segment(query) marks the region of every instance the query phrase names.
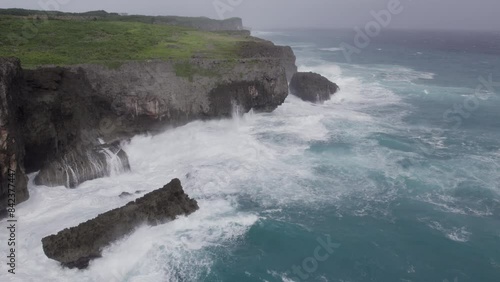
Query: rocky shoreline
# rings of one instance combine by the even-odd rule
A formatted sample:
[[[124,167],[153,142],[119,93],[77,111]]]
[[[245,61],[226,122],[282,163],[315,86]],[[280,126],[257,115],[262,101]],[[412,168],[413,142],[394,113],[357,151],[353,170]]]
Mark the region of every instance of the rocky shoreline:
[[[109,171],[111,165],[102,147],[114,148],[123,170],[129,169],[126,153],[117,148],[119,142],[143,133],[157,133],[169,127],[182,125],[193,120],[230,117],[236,105],[243,113],[252,109],[259,111],[271,111],[283,103],[288,94],[287,74],[281,58],[257,58],[234,60],[195,59],[187,61],[156,61],[127,63],[117,69],[94,65],[83,65],[67,67],[44,67],[33,70],[23,70],[16,58],[0,58],[0,68],[2,72],[2,106],[6,108],[2,121],[7,121],[1,137],[10,145],[5,144],[5,156],[1,160],[3,168],[14,162],[6,158],[14,156],[19,182],[16,186],[18,204],[28,198],[25,168],[27,173],[40,171],[35,181],[37,185],[75,187],[82,182],[107,175],[104,171]],[[0,192],[0,209],[5,209],[7,191]],[[184,76],[178,74],[179,65],[189,67],[190,74]]]
[[[128,61],[116,67],[93,64],[62,66],[44,66],[33,69],[22,69],[19,58],[0,58],[0,210],[5,212],[9,198],[13,198],[9,174],[15,170],[15,199],[18,204],[28,199],[27,173],[38,172],[33,182],[38,185],[74,188],[86,181],[130,170],[127,153],[121,149],[122,143],[138,134],[156,134],[172,127],[183,125],[191,121],[231,117],[236,108],[241,114],[250,111],[271,112],[283,103],[289,93],[288,82],[291,81],[291,92],[306,101],[323,102],[338,90],[338,86],[317,74],[297,73],[296,58],[289,46],[276,46],[272,42],[255,39],[239,42],[235,58],[204,58]],[[141,223],[159,224],[193,212],[198,209],[197,203],[185,194],[178,178],[167,185],[121,208],[112,210],[77,226],[42,239],[45,254],[68,267],[86,268],[90,260],[101,256],[102,249],[110,243],[128,234]],[[241,19],[233,21],[232,25],[241,26]],[[246,33],[235,29],[236,37]]]

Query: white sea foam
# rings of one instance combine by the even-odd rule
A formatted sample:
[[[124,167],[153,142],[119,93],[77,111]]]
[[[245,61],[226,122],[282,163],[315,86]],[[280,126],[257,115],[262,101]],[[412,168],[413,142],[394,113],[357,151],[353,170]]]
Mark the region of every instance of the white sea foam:
[[[123,147],[129,157],[131,172],[85,182],[76,189],[36,186],[32,182],[34,175],[30,176],[30,199],[18,206],[19,227],[17,235],[21,240],[18,251],[20,269],[12,281],[193,281],[203,280],[203,273],[209,273],[217,258],[212,249],[228,249],[263,217],[281,215],[283,210],[293,205],[303,205],[320,209],[322,204],[336,205],[339,218],[344,214],[390,218],[390,203],[397,199],[402,185],[400,177],[403,173],[396,163],[402,154],[380,146],[371,135],[405,129],[402,119],[406,113],[400,110],[379,114],[378,110],[388,106],[404,104],[399,96],[385,87],[374,78],[348,76],[343,73],[345,66],[322,62],[317,66],[301,65],[299,70],[318,72],[337,83],[341,89],[331,100],[321,105],[307,103],[290,95],[283,105],[272,113],[264,114],[249,113],[230,120],[197,121],[155,136],[136,136]],[[80,223],[108,210],[121,206],[145,193],[161,187],[174,177],[180,178],[187,194],[199,201],[200,210],[189,216],[157,227],[141,226],[132,234],[105,249],[102,258],[92,262],[88,270],[82,271],[64,269],[44,255],[40,241],[43,237]],[[388,73],[389,80],[408,81],[433,75],[404,68],[363,69],[359,66],[349,66],[356,71],[367,73]],[[353,145],[346,149],[350,154],[332,154],[327,151],[313,156],[307,152],[312,144],[332,141]],[[451,212],[468,214],[472,212],[457,208],[453,199],[429,197],[419,198]],[[465,227],[441,229],[449,239],[462,242],[469,239],[470,233]],[[453,176],[442,173],[439,179],[430,174],[422,176],[440,185],[453,187]],[[332,172],[319,177],[315,170],[326,162]],[[437,147],[443,147],[442,140],[423,136],[423,141]],[[242,209],[241,198],[255,203],[256,209]],[[311,180],[325,182],[324,187],[309,184]],[[129,198],[118,197],[123,191],[135,195]],[[372,178],[374,174],[387,182],[381,184]],[[6,232],[0,232],[0,242],[5,242]],[[278,274],[284,282],[288,277],[284,274]],[[7,245],[0,245],[0,250],[3,254]],[[399,77],[391,78],[397,71],[402,73]],[[6,271],[1,270],[0,282]],[[145,192],[135,194],[139,189]]]
[[[419,71],[406,67],[395,65],[352,65],[352,68],[361,70],[365,72],[374,74],[373,78],[378,81],[399,82],[413,82],[419,80],[419,79],[430,80],[434,79],[435,74],[431,72],[427,72]]]
[[[297,178],[312,177],[310,167],[288,161],[295,155],[300,156],[307,148],[307,142],[314,140],[326,140],[328,132],[321,120],[329,113],[323,108],[317,108],[292,97],[283,107],[271,114],[248,114],[232,120],[198,121],[156,136],[138,136],[123,146],[129,157],[132,172],[85,182],[75,190],[62,187],[46,187],[33,185],[33,174],[29,185],[31,197],[27,202],[19,205],[17,214],[20,219],[20,226],[17,236],[24,239],[18,250],[20,268],[13,281],[179,281],[199,279],[200,273],[208,272],[215,258],[205,250],[212,246],[226,245],[244,234],[258,219],[258,214],[239,211],[238,195],[245,194],[269,207],[292,202],[302,202],[308,193],[299,184],[283,180],[292,170]],[[129,201],[162,186],[175,177],[180,178],[187,193],[199,202],[200,210],[191,215],[157,227],[140,227],[136,232],[107,248],[103,253],[103,258],[92,262],[88,270],[82,271],[64,269],[43,254],[40,241],[43,237],[78,224],[106,211],[123,205]],[[290,138],[290,146],[283,146],[261,136]],[[127,199],[117,197],[124,191],[132,193],[138,190],[146,191]],[[241,190],[247,183],[254,183],[249,190]]]
[[[341,48],[335,47],[331,47],[333,48],[320,48],[321,52],[322,51],[337,52],[342,51],[344,50]]]
[[[252,30],[251,32],[252,36],[259,37],[277,36],[275,35],[283,36],[289,36],[286,32],[270,31],[266,31]]]
[[[471,234],[465,227],[453,227],[447,228],[443,227],[440,223],[435,221],[428,222],[428,226],[433,229],[437,230],[441,232],[449,239],[458,242],[468,242]]]

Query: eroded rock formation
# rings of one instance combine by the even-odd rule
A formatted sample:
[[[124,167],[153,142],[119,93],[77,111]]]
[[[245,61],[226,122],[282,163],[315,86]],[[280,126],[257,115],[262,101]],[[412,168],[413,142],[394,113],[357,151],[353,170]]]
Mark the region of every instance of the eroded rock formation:
[[[280,59],[266,58],[256,59],[224,60],[194,59],[183,61],[156,61],[127,63],[116,69],[95,65],[83,65],[64,68],[52,67],[29,70],[25,74],[26,86],[23,91],[22,128],[27,154],[25,161],[29,172],[41,170],[34,183],[47,186],[62,185],[73,187],[84,181],[104,176],[97,168],[104,166],[104,172],[111,168],[107,161],[98,138],[108,144],[144,133],[157,133],[168,127],[181,125],[193,120],[226,117],[230,117],[235,105],[245,112],[253,108],[257,111],[271,111],[284,102],[288,92],[286,73]],[[126,154],[118,148],[119,158],[127,169]]]
[[[327,100],[330,100],[331,96],[336,93],[340,89],[337,85],[319,74],[311,72],[296,72],[293,76],[290,82],[290,93],[302,99],[302,100],[317,103],[322,103]]]
[[[150,225],[155,225],[164,223],[174,219],[180,215],[189,215],[198,209],[198,205],[196,201],[185,194],[179,180],[175,178],[167,185],[121,207],[99,215],[95,218],[71,228],[62,230],[55,235],[51,235],[42,239],[43,249],[46,255],[50,258],[60,262],[64,266],[72,268],[76,267],[81,269],[88,267],[90,260],[101,257],[101,253],[104,247],[130,233],[141,224],[146,223]]]
[[[32,70],[21,70],[17,62],[14,80],[3,75],[6,84],[16,98],[8,103],[13,110],[3,116],[3,120],[10,119],[10,136],[16,135],[19,140],[15,148],[11,145],[9,150],[16,151],[15,158],[22,161],[18,172],[24,175],[23,160],[27,173],[41,171],[35,179],[35,184],[51,186],[62,185],[73,188],[85,181],[108,175],[114,170],[123,171],[129,168],[126,153],[116,144],[138,134],[160,132],[167,128],[184,124],[193,120],[230,117],[236,106],[242,113],[252,109],[259,111],[271,111],[283,103],[288,94],[288,80],[296,72],[295,57],[290,47],[276,46],[271,42],[255,39],[239,45],[237,56],[245,59],[216,59],[196,58],[180,60],[129,62],[115,68],[98,65],[80,65],[64,67],[47,66]],[[20,191],[26,191],[25,184],[20,183]],[[18,201],[22,201],[28,197],[20,194]],[[245,33],[236,36],[249,36]],[[13,126],[18,129],[13,132]],[[0,63],[6,65],[5,60]]]

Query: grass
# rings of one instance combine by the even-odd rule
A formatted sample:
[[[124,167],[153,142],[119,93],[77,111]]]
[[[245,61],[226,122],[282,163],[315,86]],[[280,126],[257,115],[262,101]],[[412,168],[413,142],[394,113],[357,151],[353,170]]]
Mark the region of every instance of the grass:
[[[43,65],[72,65],[86,63],[93,63],[116,67],[127,61],[158,59],[162,60],[169,59],[185,60],[194,57],[222,59],[232,59],[237,58],[237,48],[239,42],[253,39],[245,37],[231,36],[219,33],[204,31],[183,27],[160,24],[150,24],[138,22],[132,22],[101,20],[83,20],[41,19],[35,22],[32,18],[8,16],[2,15],[0,19],[0,57],[19,57],[24,68],[33,68]],[[197,71],[184,69],[180,67],[180,72],[190,77],[189,73]]]
[[[121,15],[117,13],[109,13],[103,10],[80,13],[72,13],[56,11],[27,10],[25,9],[0,9],[0,15],[5,15],[26,17],[35,16],[46,16],[50,18],[59,18],[88,19],[96,19],[110,21],[117,21],[136,22],[174,25],[192,27],[201,27],[217,23],[226,22],[226,23],[231,22],[233,26],[237,21],[241,22],[241,19],[237,18],[231,18],[223,20],[216,20],[205,17],[192,17],[170,16],[156,16],[134,15]]]

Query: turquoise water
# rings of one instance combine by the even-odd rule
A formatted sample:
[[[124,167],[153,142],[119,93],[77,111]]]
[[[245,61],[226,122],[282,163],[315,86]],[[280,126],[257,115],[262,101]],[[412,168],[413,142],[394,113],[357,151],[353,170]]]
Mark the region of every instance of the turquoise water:
[[[414,33],[387,32],[347,62],[339,47],[342,42],[352,42],[353,34],[341,31],[275,31],[254,33],[280,44],[291,45],[296,53],[300,71],[317,71],[340,85],[341,91],[323,105],[310,104],[291,96],[273,113],[251,113],[228,120],[198,121],[155,136],[138,136],[125,146],[133,170],[129,173],[85,182],[77,189],[39,187],[30,182],[30,200],[19,205],[16,213],[20,219],[19,273],[11,281],[127,281],[131,282],[184,281],[398,281],[431,282],[500,281],[500,87],[474,95],[480,76],[500,82],[500,34]],[[175,177],[180,178],[187,193],[198,201],[200,210],[187,217],[156,227],[142,226],[134,233],[104,250],[103,257],[92,262],[87,271],[64,269],[43,254],[40,238],[78,224],[112,208],[122,206],[131,200],[118,197],[122,192],[149,191],[160,187]],[[462,106],[462,113],[454,110],[455,105]]]
[[[253,189],[257,186],[275,186],[297,185],[300,199],[267,204],[265,195],[239,195],[240,210],[255,212],[262,217],[231,246],[218,254],[218,259],[204,279],[212,281],[500,281],[500,101],[498,84],[495,92],[487,92],[474,104],[472,99],[479,82],[478,77],[492,75],[494,81],[500,81],[500,34],[479,36],[485,42],[462,42],[457,46],[457,34],[416,33],[413,41],[440,38],[439,45],[433,40],[415,46],[391,34],[374,42],[348,63],[339,48],[340,42],[353,42],[348,33],[339,35],[332,31],[284,31],[256,33],[277,43],[292,46],[297,54],[299,69],[316,71],[339,83],[342,90],[342,97],[310,116],[300,114],[305,118],[320,115],[317,121],[326,132],[323,140],[310,140],[304,143],[292,134],[261,134],[260,139],[286,147],[302,146],[307,147],[300,155],[289,156],[288,160],[310,170],[306,176],[293,170],[270,182],[250,181],[244,189]],[[316,239],[329,237],[340,246],[324,261],[304,260],[313,256],[315,248],[320,245]],[[455,104],[471,103],[466,117],[451,113],[447,118],[458,117],[461,122],[445,120],[444,114]],[[325,109],[339,114],[324,115]],[[294,265],[303,267],[299,272],[294,272]],[[270,205],[278,209],[266,213]]]

